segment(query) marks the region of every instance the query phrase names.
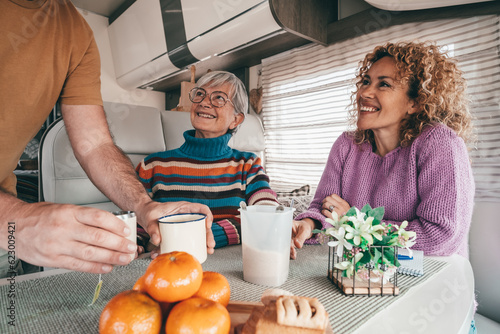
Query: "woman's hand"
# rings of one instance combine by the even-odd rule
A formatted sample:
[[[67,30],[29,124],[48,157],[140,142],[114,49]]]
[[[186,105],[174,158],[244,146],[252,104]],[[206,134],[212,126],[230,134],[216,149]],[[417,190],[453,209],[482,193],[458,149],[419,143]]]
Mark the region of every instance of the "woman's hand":
[[[168,215],[180,213],[201,213],[206,215],[206,228],[207,250],[207,254],[214,254],[215,241],[211,229],[213,217],[210,209],[206,206],[198,203],[182,202],[173,202],[163,203],[150,201],[137,212],[139,223],[151,237],[150,244],[155,245],[147,251],[151,251],[151,258],[154,258],[159,255],[160,251],[160,247],[159,247],[161,239],[158,223],[158,218]]]
[[[350,204],[336,194],[331,195],[326,197],[322,202],[322,208],[321,212],[324,216],[328,218],[332,218],[332,212],[334,211],[340,216],[345,215],[350,208]]]
[[[296,248],[302,248],[304,242],[312,236],[312,231],[315,227],[315,223],[312,219],[306,218],[303,220],[297,221],[293,221],[292,230],[292,238],[290,250],[290,259],[296,259],[297,253]]]

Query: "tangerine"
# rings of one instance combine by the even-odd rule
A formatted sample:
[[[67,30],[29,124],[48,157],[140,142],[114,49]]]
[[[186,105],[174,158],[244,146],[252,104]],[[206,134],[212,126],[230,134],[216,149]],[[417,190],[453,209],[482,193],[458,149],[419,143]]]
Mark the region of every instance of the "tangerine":
[[[231,291],[229,283],[225,276],[217,272],[209,271],[204,271],[201,285],[198,291],[194,295],[193,297],[199,297],[204,298],[215,301],[221,303],[225,308],[229,304]]]
[[[146,292],[144,281],[144,276],[141,276],[135,283],[131,290],[134,290],[139,291]]]
[[[99,324],[99,333],[104,334],[119,333],[123,334],[142,333],[159,333],[162,325],[162,312],[159,304],[146,294],[142,292],[134,290],[127,290],[118,294],[111,299],[104,308],[101,314]]]
[[[159,302],[159,303],[162,313],[163,320],[167,318],[170,311],[175,304],[176,303],[163,302]],[[147,293],[145,286],[144,279],[144,275],[143,275],[136,281],[132,289],[133,290],[141,291],[142,292]]]
[[[147,293],[157,301],[170,303],[183,300],[193,296],[200,287],[202,280],[203,269],[200,263],[195,257],[188,253],[184,252],[175,251],[168,253],[160,254],[150,263],[144,275],[144,283]]]
[[[230,330],[231,322],[229,313],[223,305],[217,302],[203,298],[193,297],[176,304],[171,310],[166,322],[166,333],[171,334],[176,334],[180,333],[187,334],[228,334]]]

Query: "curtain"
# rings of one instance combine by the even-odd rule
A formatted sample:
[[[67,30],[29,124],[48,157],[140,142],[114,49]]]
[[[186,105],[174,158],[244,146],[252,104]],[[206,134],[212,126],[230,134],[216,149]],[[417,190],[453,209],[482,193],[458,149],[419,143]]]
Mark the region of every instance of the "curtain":
[[[434,41],[448,51],[449,55],[457,58],[467,80],[472,112],[477,133],[477,143],[470,153],[476,185],[476,201],[500,201],[500,91],[499,18],[495,15],[405,24],[391,27],[326,47],[311,44],[262,60],[263,108],[262,113],[266,144],[265,157],[267,173],[271,180],[271,186],[278,191],[288,191],[308,183],[315,190],[323,170],[332,144],[343,131],[349,130],[346,118],[352,92],[355,88],[354,79],[358,64],[376,45],[401,41]]]

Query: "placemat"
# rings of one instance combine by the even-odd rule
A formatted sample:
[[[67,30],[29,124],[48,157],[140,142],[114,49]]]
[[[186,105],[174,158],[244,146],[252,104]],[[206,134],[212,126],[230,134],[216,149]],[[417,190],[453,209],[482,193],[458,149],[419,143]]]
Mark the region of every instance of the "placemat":
[[[27,281],[17,282],[12,285],[0,286],[0,307],[2,316],[0,320],[0,333],[98,333],[98,321],[103,308],[112,297],[124,290],[131,289],[136,280],[144,273],[151,260],[147,258],[134,260],[129,266],[117,267],[111,273],[103,275],[103,284],[99,298],[94,305],[88,306],[92,300],[94,289],[98,281],[98,274],[73,272]],[[398,275],[399,296],[344,296],[327,278],[328,246],[307,245],[298,252],[298,259],[290,262],[289,279],[280,287],[297,295],[316,297],[323,303],[329,315],[334,333],[340,334],[352,332],[380,310],[402,297],[411,287],[419,284],[444,268],[447,263],[425,257],[424,265],[425,275],[421,277]],[[215,251],[203,265],[203,269],[223,273],[227,278],[232,289],[231,300],[238,301],[259,301],[262,292],[268,288],[243,281],[241,246],[229,246]],[[11,311],[7,308],[14,302],[15,326],[9,324]]]

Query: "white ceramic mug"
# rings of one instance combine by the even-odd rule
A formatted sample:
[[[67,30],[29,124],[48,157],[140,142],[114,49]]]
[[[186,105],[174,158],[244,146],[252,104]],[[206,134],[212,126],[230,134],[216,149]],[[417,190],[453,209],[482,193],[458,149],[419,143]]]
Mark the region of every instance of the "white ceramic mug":
[[[196,257],[201,264],[207,259],[206,230],[206,216],[202,214],[181,213],[162,217],[158,220],[161,237],[160,249],[160,253],[166,253],[174,251],[184,251]]]
[[[137,223],[136,216],[135,212],[131,211],[117,211],[112,213],[118,218],[124,221],[127,225],[131,232],[127,239],[131,241],[135,244],[137,245]],[[135,258],[135,253],[131,255],[132,260]]]

